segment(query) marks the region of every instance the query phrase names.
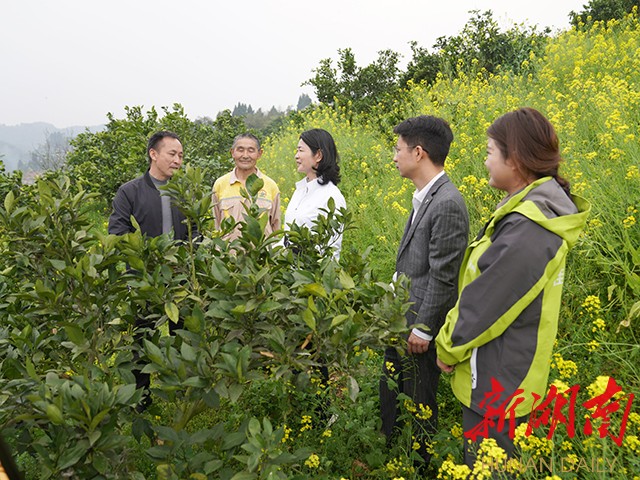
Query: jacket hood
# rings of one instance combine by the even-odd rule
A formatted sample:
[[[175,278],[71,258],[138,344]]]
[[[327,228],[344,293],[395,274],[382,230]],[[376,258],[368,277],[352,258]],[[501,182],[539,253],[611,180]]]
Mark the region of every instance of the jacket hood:
[[[580,233],[584,229],[591,207],[585,199],[576,195],[569,197],[553,177],[544,177],[534,182],[521,191],[515,194],[495,212],[496,221],[511,212],[517,212],[521,214],[564,239],[570,247],[574,245]]]

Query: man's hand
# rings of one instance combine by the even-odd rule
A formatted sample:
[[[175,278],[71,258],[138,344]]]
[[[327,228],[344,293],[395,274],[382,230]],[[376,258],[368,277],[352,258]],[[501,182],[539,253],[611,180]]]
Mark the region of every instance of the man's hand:
[[[408,347],[407,349],[409,354],[419,354],[424,353],[427,351],[430,341],[422,339],[416,335],[412,332],[408,338]]]
[[[447,373],[451,373],[455,370],[455,366],[448,365],[443,362],[438,358],[437,359],[437,365],[441,370],[442,372]]]

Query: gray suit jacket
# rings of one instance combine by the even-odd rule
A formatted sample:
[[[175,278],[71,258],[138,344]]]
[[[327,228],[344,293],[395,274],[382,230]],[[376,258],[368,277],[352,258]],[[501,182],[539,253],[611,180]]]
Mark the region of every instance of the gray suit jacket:
[[[399,249],[396,262],[396,272],[403,273],[411,279],[410,301],[414,303],[406,315],[408,326],[418,323],[428,325],[426,333],[435,337],[443,324],[448,311],[455,305],[459,270],[468,241],[469,227],[468,215],[465,203],[460,193],[445,174],[437,180],[430,190],[417,212],[412,224],[410,214]]]

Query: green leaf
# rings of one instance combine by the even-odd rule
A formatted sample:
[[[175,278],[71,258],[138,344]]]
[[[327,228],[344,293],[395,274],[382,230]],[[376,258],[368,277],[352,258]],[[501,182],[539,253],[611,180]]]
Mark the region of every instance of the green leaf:
[[[4,202],[4,206],[6,211],[10,214],[13,208],[13,207],[15,200],[15,196],[11,190],[10,190],[5,197]]]
[[[327,294],[325,288],[321,284],[317,283],[313,283],[304,285],[300,289],[300,294],[307,294],[320,297],[327,298]]]
[[[355,402],[359,394],[360,390],[360,388],[357,381],[354,377],[350,376],[348,378],[348,391],[350,399],[354,402]]]
[[[259,421],[254,417],[253,417],[249,420],[248,429],[249,433],[253,436],[255,436],[261,432],[261,426]]]
[[[171,302],[167,302],[164,306],[165,308],[165,312],[169,318],[173,323],[177,323],[179,319],[179,311],[175,303]]]
[[[63,450],[61,455],[60,455],[57,467],[60,470],[64,470],[74,465],[80,461],[85,456],[88,449],[87,442],[80,441],[70,448]]]
[[[79,346],[85,344],[86,340],[83,333],[82,329],[74,325],[68,324],[63,327],[70,341]]]
[[[188,315],[185,319],[185,322],[184,322],[186,329],[193,333],[200,333],[204,325],[204,313],[200,307],[197,303],[192,310],[192,315]]]
[[[148,340],[144,338],[144,348],[147,355],[150,360],[155,363],[159,365],[164,366],[164,359],[161,351],[155,344]]]
[[[201,388],[207,386],[206,380],[202,378],[197,376],[193,376],[188,378],[183,382],[182,381],[182,385],[186,387],[194,387]]]
[[[128,384],[119,386],[116,395],[116,402],[123,405],[127,405],[136,392],[136,384]]]
[[[66,267],[66,263],[64,261],[60,260],[49,259],[50,264],[57,270],[59,271],[63,271]]]
[[[104,409],[96,415],[93,418],[89,427],[89,431],[93,432],[99,425],[102,420],[110,413],[110,409]]]
[[[222,285],[226,285],[229,281],[230,275],[229,277],[229,272],[224,263],[219,258],[213,258],[211,265],[211,273],[213,277],[216,281]]]
[[[33,380],[40,381],[40,379],[36,372],[34,365],[30,357],[26,357],[26,367],[27,373]]]
[[[106,456],[99,452],[95,452],[93,458],[92,464],[97,471],[102,475],[106,475],[110,467],[110,463]],[[96,433],[102,433],[100,432],[93,432]],[[133,478],[129,477],[133,480]]]
[[[64,419],[61,411],[57,405],[53,404],[48,404],[46,407],[46,414],[49,419],[52,423],[56,425],[60,425],[64,423]]]
[[[350,276],[346,271],[342,270],[339,273],[339,278],[340,282],[344,289],[351,290],[355,288],[355,283],[351,276]]]
[[[103,433],[99,430],[93,430],[89,435],[89,445],[92,446],[101,438],[102,434]]]
[[[222,449],[227,450],[240,446],[246,439],[244,432],[240,431],[236,431],[238,432],[233,432],[228,434],[224,436],[222,444]]]
[[[254,197],[257,195],[264,186],[264,179],[260,178],[255,174],[251,174],[247,179],[245,183],[246,188],[250,195]]]
[[[189,362],[192,362],[196,361],[197,356],[196,355],[196,350],[190,345],[185,342],[183,342],[180,348],[181,354],[184,359]]]
[[[233,384],[229,386],[228,391],[228,396],[229,400],[233,403],[236,403],[240,397],[244,390],[243,386],[239,384]]]
[[[258,475],[254,473],[244,472],[239,472],[232,477],[231,480],[254,480],[259,477],[258,476]]]
[[[339,325],[349,318],[349,315],[344,314],[340,314],[333,318],[332,322],[331,323],[331,328],[333,328]]]
[[[316,330],[316,321],[314,316],[312,312],[308,307],[307,309],[305,309],[302,315],[304,321],[311,330],[314,331]]]

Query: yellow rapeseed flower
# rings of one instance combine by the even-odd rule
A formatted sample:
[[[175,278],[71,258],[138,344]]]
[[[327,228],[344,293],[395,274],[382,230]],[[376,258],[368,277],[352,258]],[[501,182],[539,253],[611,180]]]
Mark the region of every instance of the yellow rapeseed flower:
[[[301,433],[305,431],[313,429],[312,428],[312,423],[311,416],[307,415],[303,415],[300,422],[303,426],[299,429]]]
[[[592,399],[604,393],[606,390],[610,380],[610,376],[598,376],[595,381],[588,386],[587,389]],[[614,398],[618,398],[624,395],[624,393],[621,389],[619,392],[614,395]]]
[[[577,364],[571,360],[567,360],[563,359],[561,355],[555,352],[551,363],[551,367],[557,369],[559,374],[563,378],[569,378],[577,374],[578,370]]]
[[[305,466],[314,469],[318,468],[320,464],[320,460],[317,454],[311,454],[305,462]]]
[[[623,444],[627,449],[636,455],[640,455],[640,439],[635,435],[628,435],[624,437]]]
[[[418,411],[415,412],[415,416],[420,420],[427,420],[432,417],[432,411],[430,407],[430,406],[419,403],[418,406]]]
[[[623,227],[626,228],[630,228],[636,224],[636,219],[634,215],[630,215],[624,219],[623,220]]]
[[[605,321],[601,318],[598,318],[592,322],[593,326],[592,328],[592,332],[603,331],[605,330],[606,325]]]
[[[588,295],[585,299],[581,306],[586,312],[592,316],[596,315],[600,312],[601,308],[601,303],[599,297],[594,295]]]
[[[463,480],[467,479],[471,472],[470,468],[466,464],[460,465],[455,464],[452,460],[445,460],[442,464],[438,472],[437,478],[445,480]]]
[[[637,165],[633,165],[629,166],[624,179],[629,180],[640,179],[640,170]]]

